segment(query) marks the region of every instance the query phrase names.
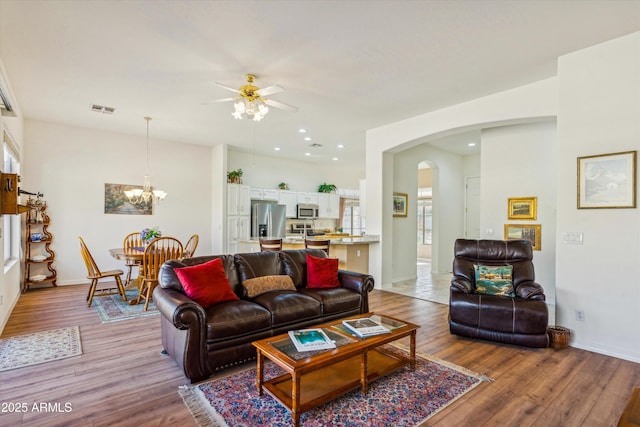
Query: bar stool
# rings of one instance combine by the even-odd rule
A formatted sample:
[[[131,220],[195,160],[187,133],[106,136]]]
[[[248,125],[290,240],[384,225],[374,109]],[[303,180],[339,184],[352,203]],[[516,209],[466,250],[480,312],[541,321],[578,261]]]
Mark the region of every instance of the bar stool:
[[[261,251],[278,251],[282,250],[282,239],[262,239],[262,237],[259,241],[260,243],[260,247]]]
[[[319,249],[324,250],[328,257],[329,255],[330,243],[330,239],[305,239],[305,248],[310,249]]]

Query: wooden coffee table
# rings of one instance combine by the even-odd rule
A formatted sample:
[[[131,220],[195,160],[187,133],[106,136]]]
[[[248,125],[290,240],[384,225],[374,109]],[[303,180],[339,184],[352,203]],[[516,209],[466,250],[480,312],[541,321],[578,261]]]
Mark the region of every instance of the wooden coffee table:
[[[257,376],[256,383],[259,395],[266,391],[290,410],[294,426],[298,426],[302,413],[331,400],[354,389],[361,388],[363,394],[367,393],[369,383],[408,364],[414,369],[416,360],[415,356],[416,332],[419,326],[402,320],[379,314],[383,321],[395,324],[391,332],[362,339],[348,333],[342,326],[342,319],[318,325],[311,326],[308,328],[322,328],[337,345],[335,349],[306,352],[298,352],[287,334],[280,335],[260,340],[252,343],[257,349]],[[380,346],[410,336],[409,358],[386,350]],[[264,382],[264,358],[268,358],[287,372],[283,375]],[[369,317],[375,313],[368,313],[350,318]]]

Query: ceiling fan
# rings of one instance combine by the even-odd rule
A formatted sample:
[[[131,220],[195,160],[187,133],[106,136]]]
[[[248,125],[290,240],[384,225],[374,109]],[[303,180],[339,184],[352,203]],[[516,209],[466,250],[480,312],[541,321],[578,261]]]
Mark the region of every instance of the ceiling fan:
[[[237,94],[237,96],[215,100],[205,103],[219,103],[223,102],[234,101],[234,112],[231,114],[237,119],[248,118],[259,122],[269,111],[268,105],[285,111],[296,112],[298,108],[281,102],[266,98],[266,96],[286,91],[282,86],[276,85],[269,86],[261,89],[253,84],[256,76],[252,74],[246,74],[247,83],[238,89],[233,88],[218,82],[215,83],[221,87]]]

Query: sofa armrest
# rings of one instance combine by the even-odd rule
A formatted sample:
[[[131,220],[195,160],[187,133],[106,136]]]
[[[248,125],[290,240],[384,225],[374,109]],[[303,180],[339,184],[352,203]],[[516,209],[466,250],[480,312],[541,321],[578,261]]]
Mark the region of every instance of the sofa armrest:
[[[362,303],[360,308],[362,313],[365,313],[369,311],[368,297],[368,293],[374,289],[374,280],[373,276],[366,274],[343,270],[339,270],[338,279],[342,287],[351,290],[360,294]]]
[[[451,281],[450,290],[454,292],[460,292],[464,293],[469,294],[473,292],[473,286],[471,281],[461,276],[454,276]]]
[[[525,299],[540,300],[545,301],[545,297],[544,290],[542,286],[536,282],[531,281],[527,281],[517,285],[515,288],[515,292],[516,296]]]
[[[175,290],[161,287],[156,287],[153,294],[153,298],[156,306],[162,315],[169,319],[176,328],[181,330],[191,328],[205,328],[206,324],[206,315],[203,308],[186,295]]]

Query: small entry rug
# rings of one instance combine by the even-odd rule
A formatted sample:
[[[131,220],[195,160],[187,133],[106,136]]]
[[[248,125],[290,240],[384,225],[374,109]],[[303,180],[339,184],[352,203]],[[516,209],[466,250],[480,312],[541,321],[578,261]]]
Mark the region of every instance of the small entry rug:
[[[0,338],[0,371],[5,371],[81,355],[82,351],[79,328],[78,326],[4,338]]]
[[[418,425],[484,381],[492,381],[486,377],[428,355],[417,354],[416,370],[405,367],[370,384],[367,394],[363,395],[360,390],[353,391],[301,415],[301,426],[337,426],[360,427],[383,426],[414,426]],[[269,394],[258,395],[255,383],[257,370],[253,367],[223,378],[216,379],[193,386],[182,386],[179,392],[199,426],[233,427],[238,426],[292,426],[291,413]],[[284,370],[268,360],[265,364],[265,380],[282,374]],[[386,346],[394,351],[407,353],[395,346]]]
[[[140,317],[156,315],[159,313],[152,298],[150,302],[148,311],[144,311],[144,303],[135,305],[130,305],[128,301],[137,299],[138,293],[137,289],[124,290],[127,296],[127,301],[124,301],[120,295],[116,294],[104,296],[94,296],[92,306],[94,306],[98,313],[102,323],[107,323],[132,319]]]

